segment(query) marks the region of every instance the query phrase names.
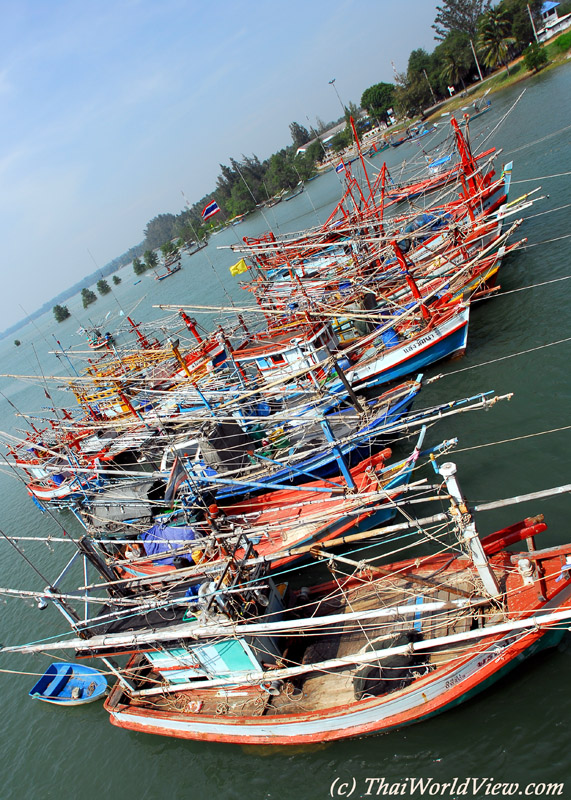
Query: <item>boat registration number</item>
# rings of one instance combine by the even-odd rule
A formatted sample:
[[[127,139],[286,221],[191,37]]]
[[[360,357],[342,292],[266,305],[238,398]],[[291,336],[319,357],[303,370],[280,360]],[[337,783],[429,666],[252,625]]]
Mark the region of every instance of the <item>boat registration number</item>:
[[[403,353],[408,353],[412,352],[426,344],[433,341],[437,338],[437,332],[435,331],[419,339],[413,343],[403,348]]]

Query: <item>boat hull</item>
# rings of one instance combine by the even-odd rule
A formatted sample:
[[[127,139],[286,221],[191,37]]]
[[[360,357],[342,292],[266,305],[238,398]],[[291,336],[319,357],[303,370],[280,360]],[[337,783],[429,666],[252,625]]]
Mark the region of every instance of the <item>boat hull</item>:
[[[107,681],[104,675],[98,671],[87,666],[70,663],[60,662],[50,666],[46,672],[29,692],[29,697],[60,706],[73,706],[87,704],[102,698],[107,689]]]
[[[438,671],[438,677],[416,683],[413,689],[400,691],[383,698],[368,698],[347,706],[341,706],[327,711],[278,717],[213,718],[194,714],[178,714],[123,707],[113,708],[110,704],[112,695],[106,703],[112,725],[135,731],[188,739],[252,745],[291,745],[310,744],[381,733],[417,722],[448,710],[473,697],[491,686],[527,658],[548,647],[556,645],[563,635],[562,631],[535,630],[524,636],[504,635],[490,639],[485,648],[476,647],[470,655],[455,667],[443,672]]]
[[[360,462],[385,445],[390,438],[390,427],[398,422],[403,415],[409,412],[419,390],[413,387],[408,394],[388,407],[385,413],[355,433],[351,441],[339,443],[338,450],[346,460],[348,467],[357,466]],[[308,475],[320,478],[329,478],[339,473],[338,456],[335,452],[325,450],[323,452],[292,463],[295,468],[295,473],[289,466],[277,470],[266,476],[255,477],[259,484],[286,484],[297,485],[307,480]],[[246,493],[253,494],[254,490],[250,487],[239,484],[218,488],[217,499],[226,501],[231,498],[240,496]],[[257,491],[263,491],[262,487]]]
[[[396,346],[378,358],[348,372],[352,385],[357,387],[361,384],[377,385],[401,378],[411,373],[422,371],[426,366],[453,355],[463,353],[467,345],[469,309],[465,308],[451,319],[435,327],[426,334],[406,343]]]

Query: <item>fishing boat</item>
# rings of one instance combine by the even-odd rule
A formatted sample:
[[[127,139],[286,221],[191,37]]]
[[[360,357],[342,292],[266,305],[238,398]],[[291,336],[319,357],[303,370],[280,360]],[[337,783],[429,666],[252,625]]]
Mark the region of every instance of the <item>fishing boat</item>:
[[[161,281],[169,277],[178,272],[182,269],[182,265],[180,263],[176,263],[171,267],[166,267],[166,270],[164,272],[158,273],[154,276],[156,280]]]
[[[361,410],[351,406],[318,419],[297,424],[295,419],[282,423],[256,441],[236,435],[242,433],[238,428],[233,436],[223,436],[218,426],[210,426],[213,434],[205,443],[204,434],[193,440],[182,441],[176,448],[167,448],[161,468],[164,475],[171,466],[164,498],[165,502],[174,504],[188,493],[188,479],[202,487],[206,485],[215,490],[218,503],[230,503],[233,498],[257,495],[271,486],[283,488],[304,483],[309,480],[328,478],[339,474],[341,463],[351,468],[405,434],[452,415],[489,407],[510,396],[491,396],[491,392],[455,400],[414,411],[408,411],[421,384],[418,379],[397,386],[384,393],[378,400],[358,400]]]
[[[299,182],[294,189],[291,194],[288,195],[284,198],[286,202],[287,202],[295,197],[299,196],[304,190],[304,185],[303,181],[299,181]]]
[[[389,145],[395,148],[398,147],[406,142],[411,140],[412,134],[407,130],[400,136],[396,135],[389,140]]]
[[[342,463],[340,477],[327,480],[309,481],[295,488],[283,487],[276,483],[263,485],[266,493],[239,500],[225,498],[210,506],[204,522],[196,522],[189,528],[155,526],[129,542],[126,549],[113,559],[121,578],[148,576],[160,577],[173,571],[173,565],[177,567],[179,580],[183,574],[180,569],[191,568],[189,574],[208,571],[226,562],[228,553],[232,552],[246,558],[249,545],[255,547],[255,557],[271,564],[272,571],[306,557],[309,548],[357,528],[362,530],[383,525],[397,513],[396,499],[403,495],[420,458],[453,447],[455,440],[446,441],[425,451],[421,449],[426,429],[422,429],[415,448],[406,459],[389,463],[392,453],[388,448],[362,461],[350,470]],[[234,484],[233,480],[216,477],[215,482]],[[109,563],[111,554],[108,549],[103,556]]]
[[[77,474],[74,470],[69,469],[63,473],[43,470],[36,470],[39,476],[27,483],[27,490],[30,496],[39,502],[62,501],[68,499],[76,499],[84,494],[88,490],[94,490],[97,477],[93,470],[89,476]]]
[[[368,158],[372,158],[390,148],[390,142],[386,140],[381,140],[377,142],[373,142],[365,154]]]
[[[184,248],[189,256],[193,255],[203,249],[207,247],[208,243],[207,239],[203,239],[198,241],[190,242]]]
[[[85,665],[61,662],[57,662],[50,665],[42,677],[38,680],[29,693],[30,697],[57,705],[68,706],[80,705],[93,702],[103,697],[107,689],[107,679],[101,672]]]
[[[571,617],[571,544],[537,550],[534,538],[546,529],[542,516],[528,518],[480,539],[456,481],[454,464],[446,463],[439,470],[449,493],[457,543],[443,546],[441,552],[378,566],[324,553],[334,577],[324,584],[292,591],[269,582],[261,613],[247,619],[197,609],[185,630],[182,626],[160,632],[149,630],[136,636],[96,637],[89,646],[107,652],[111,646],[134,650],[124,680],[116,684],[105,704],[113,725],[136,731],[206,741],[246,744],[300,745],[379,733],[426,719],[455,706],[493,685],[528,657],[560,641]],[[411,525],[425,531],[419,521]]]
[[[481,116],[491,110],[491,101],[488,99],[486,99],[490,89],[488,89],[481,98],[477,98],[473,103],[473,113],[468,110],[468,114],[469,122]]]
[[[372,332],[358,337],[340,353],[339,366],[353,388],[361,388],[363,384],[379,385],[422,370],[428,365],[453,355],[461,355],[466,347],[468,331],[469,307],[460,303],[448,304],[443,302],[428,309],[416,300],[409,309],[399,307],[382,318],[382,312],[372,317],[376,326]],[[276,325],[250,337],[231,354],[237,364],[244,367],[249,363],[256,364],[263,380],[292,379],[302,371],[314,382],[323,383],[329,393],[344,391],[345,385],[343,379],[331,374],[331,352],[338,350],[338,338],[330,321],[310,324],[295,323]]]
[[[345,367],[345,376],[354,388],[377,386],[402,377],[443,359],[462,355],[466,349],[470,307],[459,303],[428,311],[426,317],[403,315],[392,323],[387,323],[364,340],[353,363],[341,365]]]
[[[417,141],[432,133],[436,130],[436,126],[432,125],[427,127],[423,124],[422,125],[416,126],[411,129],[411,141]]]
[[[471,121],[483,115],[491,110],[491,101],[487,100],[483,108],[479,107],[475,102],[474,107],[476,112],[469,115],[470,122]]]
[[[100,350],[114,344],[114,338],[111,333],[107,332],[103,335],[98,329],[93,329],[87,333],[87,343],[89,348],[93,350]]]
[[[307,547],[313,557],[324,560],[333,576],[327,581],[294,588],[269,577],[261,559],[232,558],[214,580],[211,576],[190,587],[177,580],[178,594],[162,595],[152,604],[147,594],[134,599],[110,620],[109,605],[96,620],[77,620],[74,627],[80,637],[3,647],[2,652],[29,653],[70,649],[79,657],[100,657],[119,679],[104,705],[114,725],[130,730],[205,741],[245,744],[301,745],[383,732],[426,719],[454,707],[489,687],[530,656],[559,642],[571,620],[571,543],[539,549],[535,539],[547,529],[542,515],[527,518],[479,539],[473,514],[457,483],[454,463],[433,464],[440,480],[435,498],[440,512],[419,519],[405,512],[404,521],[384,528],[389,553],[355,557],[335,553],[340,544],[355,543],[377,536],[377,531],[358,532]],[[473,507],[478,513],[571,490],[570,485]],[[61,605],[66,599],[52,586],[41,595]],[[108,661],[110,656],[129,659],[124,669]],[[386,555],[409,552],[404,559],[389,562]],[[437,552],[426,552],[428,542]]]
[[[161,464],[161,472],[170,469],[168,487],[185,480],[185,472],[202,484],[205,476],[214,482],[216,477],[231,478],[228,484],[217,486],[217,500],[259,492],[267,484],[298,484],[312,478],[325,478],[339,473],[339,458],[343,458],[349,466],[354,466],[388,442],[402,426],[408,430],[421,425],[423,417],[432,415],[430,409],[409,419],[410,408],[421,387],[420,376],[415,380],[398,385],[377,398],[366,401],[355,400],[356,406],[349,403],[340,409],[336,407],[347,395],[335,394],[294,407],[286,399],[273,402],[274,409],[262,401],[241,417],[241,426],[215,421],[205,422],[195,439],[184,438],[172,447],[166,449]],[[165,495],[165,500],[172,500],[170,490]],[[265,412],[267,416],[255,416]]]

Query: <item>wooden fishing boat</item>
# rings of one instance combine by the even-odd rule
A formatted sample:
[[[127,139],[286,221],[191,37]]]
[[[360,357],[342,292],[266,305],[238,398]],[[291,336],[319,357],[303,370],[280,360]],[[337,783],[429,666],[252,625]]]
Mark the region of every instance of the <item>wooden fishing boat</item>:
[[[28,483],[26,487],[29,495],[40,502],[59,501],[75,498],[84,494],[88,490],[92,490],[94,485],[84,477],[80,477],[69,470],[67,473],[53,473],[48,476],[34,480]],[[93,472],[93,481],[96,477]]]
[[[172,527],[162,531],[154,528],[133,540],[128,547],[136,546],[139,557],[134,558],[132,552],[114,560],[121,577],[161,576],[172,572],[175,564],[179,569],[190,566],[193,573],[211,569],[218,563],[225,562],[231,549],[239,555],[244,555],[246,541],[254,545],[256,557],[271,562],[273,571],[299,560],[301,556],[293,551],[327,541],[356,528],[361,530],[382,525],[396,515],[395,500],[404,492],[421,455],[450,447],[455,442],[446,442],[422,453],[423,430],[414,449],[407,459],[387,464],[393,453],[388,448],[362,461],[350,470],[342,463],[342,477],[308,482],[295,488],[284,488],[277,484],[268,484],[272,491],[239,501],[227,499],[210,507],[207,521],[194,523],[190,530]]]
[[[103,697],[107,689],[107,679],[101,672],[85,665],[61,662],[57,662],[50,665],[44,674],[36,683],[29,693],[30,697],[57,705],[66,706],[80,705],[93,702]]]
[[[412,136],[410,132],[406,131],[402,136],[398,136],[392,137],[389,141],[390,146],[394,148],[398,147],[406,142],[411,140]]]
[[[167,267],[165,272],[157,273],[155,277],[156,280],[161,281],[175,274],[180,271],[181,271],[182,267],[180,263],[178,263],[171,267]]]
[[[302,369],[315,369],[317,379],[324,378],[324,373],[319,364],[328,358],[328,349],[336,349],[337,345],[336,337],[327,322],[304,323],[294,319],[287,324],[286,320],[251,335],[244,339],[243,343],[232,351],[231,357],[243,372],[251,365],[255,366],[262,378],[267,381],[284,380],[291,378]]]
[[[402,320],[395,320],[394,324],[388,324],[367,338],[368,345],[360,348],[357,357],[351,365],[344,365],[346,377],[354,387],[379,385],[402,377],[413,372],[422,370],[427,366],[443,359],[464,354],[467,342],[469,315],[469,307],[462,304],[455,304],[432,310],[424,320],[418,317],[403,316]]]
[[[346,351],[350,359],[340,358],[340,365],[352,386],[358,388],[363,384],[378,385],[421,371],[428,365],[444,358],[463,353],[467,343],[469,308],[459,303],[451,304],[442,303],[428,310],[416,301],[411,309],[398,309],[398,314],[392,313],[386,323],[376,317],[377,330],[356,339]],[[310,380],[324,384],[330,394],[344,390],[343,381],[331,376],[331,352],[337,350],[337,338],[330,322],[310,325],[293,322],[288,326],[284,324],[263,331],[243,344],[232,353],[232,358],[241,366],[251,363],[256,365],[265,380],[285,379],[305,372]]]
[[[427,128],[425,124],[421,124],[411,128],[410,133],[411,133],[410,140],[415,142],[423,138],[436,130],[436,126],[432,125],[428,126]]]
[[[114,338],[111,333],[107,332],[105,334],[101,334],[99,330],[94,330],[89,332],[87,342],[89,348],[93,350],[101,350],[114,344]]]
[[[285,587],[270,584],[260,614],[244,619],[196,610],[187,624],[161,633],[149,630],[133,637],[96,637],[88,647],[108,651],[112,646],[135,650],[121,681],[116,684],[105,704],[113,724],[130,730],[205,741],[245,744],[301,745],[383,732],[426,719],[453,707],[493,685],[528,657],[560,641],[571,617],[571,544],[536,550],[534,537],[546,528],[541,517],[528,518],[480,540],[454,478],[455,465],[445,464],[439,469],[450,490],[457,541],[440,552],[377,567],[340,556],[328,556],[334,579],[324,584],[284,594]],[[515,552],[506,548],[526,541],[528,549]]]
[[[129,486],[120,488],[121,506],[114,511],[103,491],[91,501],[88,519],[92,537],[86,545],[91,562],[100,570],[101,562],[111,566],[115,573],[106,575],[106,579],[140,585],[141,578],[179,581],[217,570],[232,549],[242,553],[248,542],[254,544],[257,556],[276,567],[305,555],[299,550],[355,528],[362,530],[385,523],[395,514],[398,497],[410,497],[419,491],[416,483],[409,486],[410,475],[420,457],[445,449],[454,444],[453,440],[420,452],[423,431],[412,454],[401,462],[384,464],[390,453],[388,448],[378,454],[379,445],[370,440],[367,447],[377,454],[373,458],[363,455],[352,465],[351,458],[359,451],[347,447],[354,442],[331,441],[329,453],[309,458],[296,469],[289,464],[267,459],[269,470],[261,474],[255,470],[237,475],[231,472],[210,473],[200,494],[187,494],[189,487],[174,479],[174,510],[151,519],[149,503],[141,505],[141,496],[128,497]],[[383,439],[389,434],[407,433],[456,414],[478,409],[487,409],[511,395],[490,397],[490,392],[427,408],[388,423],[384,428]],[[324,464],[336,468],[332,474],[341,473],[341,477],[331,480],[314,480]],[[190,524],[182,510],[190,505],[198,512]],[[192,470],[192,462],[180,473],[183,482]],[[131,524],[138,518],[141,533],[135,534]],[[200,471],[191,478],[191,487],[199,483]],[[121,520],[132,520],[129,528],[121,527]],[[156,484],[148,480],[146,488],[156,490]],[[376,484],[369,481],[376,473]],[[117,532],[109,538],[110,530]]]
[[[181,255],[178,251],[167,256],[164,261],[165,272],[159,272],[155,271],[155,280],[161,281],[176,273],[182,269],[181,259]]]
[[[386,140],[380,140],[371,144],[365,154],[368,158],[372,158],[390,148],[390,142]]]
[[[483,107],[476,102],[474,104],[474,113],[469,113],[469,122],[483,115],[491,110],[491,101],[487,100]]]
[[[299,182],[291,193],[284,198],[286,202],[300,195],[304,190],[304,185],[302,181]]]
[[[207,247],[208,243],[207,239],[204,239],[197,242],[191,242],[185,246],[185,248],[187,255],[191,256],[203,249]]]
[[[228,423],[205,422],[197,439],[182,442],[178,450],[165,451],[167,465],[169,451],[175,458],[182,448],[186,453],[184,471],[180,459],[172,465],[168,484],[178,481],[176,473],[188,472],[202,486],[205,479],[216,486],[216,478],[231,478],[216,487],[218,501],[231,502],[231,498],[263,491],[265,486],[298,484],[313,478],[325,478],[339,473],[339,459],[343,458],[348,466],[354,466],[388,442],[400,428],[400,421],[408,431],[422,424],[424,413],[409,419],[410,409],[421,387],[420,376],[414,381],[408,381],[392,388],[375,399],[359,401],[358,408],[351,404],[339,409],[337,404],[347,396],[342,393],[327,395],[315,405],[292,409],[286,403],[276,404],[276,413],[262,418],[253,416],[241,418],[246,431],[237,426],[229,427]],[[168,493],[164,498],[170,501],[172,496]],[[433,412],[429,409],[425,412],[427,417]]]
[[[351,406],[328,414],[323,420],[298,424],[293,420],[274,429],[274,433],[254,443],[244,442],[246,458],[238,459],[241,440],[215,437],[210,440],[208,452],[203,455],[201,440],[182,442],[176,455],[182,450],[185,470],[180,463],[180,458],[175,460],[169,476],[165,502],[171,502],[178,493],[169,489],[182,481],[183,497],[185,472],[200,485],[204,485],[203,475],[207,474],[208,486],[216,490],[217,503],[227,503],[243,495],[253,496],[271,485],[284,487],[303,483],[310,479],[331,477],[340,473],[340,457],[349,468],[355,466],[370,455],[385,447],[404,432],[409,433],[435,421],[454,414],[489,406],[501,398],[489,398],[484,394],[450,401],[415,412],[409,410],[420,384],[418,379],[393,387],[375,400],[359,400],[361,411]],[[230,470],[227,456],[230,449],[234,468]],[[217,484],[217,478],[229,479],[227,483]],[[165,451],[175,456],[175,451]]]

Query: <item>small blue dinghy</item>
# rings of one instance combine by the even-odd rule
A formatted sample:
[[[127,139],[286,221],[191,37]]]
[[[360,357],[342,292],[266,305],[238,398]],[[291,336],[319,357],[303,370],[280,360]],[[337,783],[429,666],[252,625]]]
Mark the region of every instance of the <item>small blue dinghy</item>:
[[[30,697],[59,705],[79,705],[95,701],[103,696],[107,688],[107,678],[97,670],[87,666],[62,662],[52,664],[29,692]]]

